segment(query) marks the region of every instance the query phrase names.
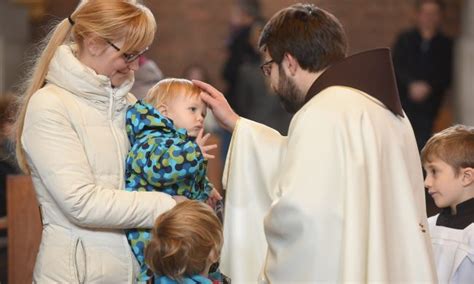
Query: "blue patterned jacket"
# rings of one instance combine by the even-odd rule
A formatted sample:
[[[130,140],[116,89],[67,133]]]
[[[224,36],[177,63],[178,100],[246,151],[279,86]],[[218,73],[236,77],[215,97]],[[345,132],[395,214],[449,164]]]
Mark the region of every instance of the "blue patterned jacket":
[[[152,105],[139,101],[126,112],[126,126],[127,134],[131,144],[131,148],[126,160],[126,191],[158,191],[174,195],[181,195],[193,200],[206,201],[213,186],[209,182],[206,175],[207,163],[194,139],[188,136],[185,129],[175,129],[173,121],[161,115]],[[146,275],[147,267],[144,262],[144,248],[151,237],[149,230],[137,229],[129,229],[127,233],[127,237],[134,253],[141,267],[141,273],[138,280],[144,281],[150,278]]]

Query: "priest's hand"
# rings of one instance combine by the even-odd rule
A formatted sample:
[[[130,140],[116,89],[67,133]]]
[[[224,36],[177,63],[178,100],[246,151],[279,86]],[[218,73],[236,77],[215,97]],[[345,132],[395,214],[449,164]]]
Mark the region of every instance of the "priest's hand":
[[[197,80],[193,80],[194,84],[203,90],[201,93],[201,97],[205,103],[209,106],[213,113],[216,119],[220,126],[227,130],[231,132],[234,130],[236,124],[239,117],[232,109],[226,99],[222,93],[212,86],[206,83]]]

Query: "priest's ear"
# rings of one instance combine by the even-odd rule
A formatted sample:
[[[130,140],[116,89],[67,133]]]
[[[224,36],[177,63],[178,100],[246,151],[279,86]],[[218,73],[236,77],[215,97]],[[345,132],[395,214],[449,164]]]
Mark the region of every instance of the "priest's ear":
[[[462,183],[464,187],[468,187],[470,186],[474,187],[474,168],[468,167],[467,168],[463,168],[461,169],[462,179]]]
[[[299,63],[295,57],[289,53],[285,53],[283,58],[282,63],[288,70],[290,75],[293,76],[297,73],[296,72],[300,67]]]

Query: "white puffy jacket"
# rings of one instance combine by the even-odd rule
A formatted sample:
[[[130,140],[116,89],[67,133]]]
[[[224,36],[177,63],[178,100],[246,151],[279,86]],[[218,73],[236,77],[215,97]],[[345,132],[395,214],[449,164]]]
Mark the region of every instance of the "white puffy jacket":
[[[59,47],[49,67],[46,85],[32,96],[28,106],[21,141],[26,153],[42,215],[43,229],[41,243],[34,270],[34,281],[40,283],[134,283],[137,270],[137,264],[126,239],[123,228],[150,228],[158,215],[174,206],[175,202],[169,195],[156,192],[124,192],[124,164],[129,145],[125,130],[125,114],[127,106],[133,97],[127,94],[133,82],[132,78],[118,88],[112,88],[110,80],[80,63],[73,54],[74,47],[64,45]]]

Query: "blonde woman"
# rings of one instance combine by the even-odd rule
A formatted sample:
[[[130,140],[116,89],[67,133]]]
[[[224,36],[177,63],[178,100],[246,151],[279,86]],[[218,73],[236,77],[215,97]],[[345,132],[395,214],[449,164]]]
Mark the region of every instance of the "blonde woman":
[[[139,269],[127,241],[123,228],[152,228],[155,218],[175,205],[176,201],[168,195],[160,192],[124,192],[124,163],[129,147],[125,126],[126,108],[135,100],[129,92],[134,80],[134,72],[138,67],[138,57],[146,51],[153,40],[156,29],[156,23],[150,10],[134,1],[118,0],[91,0],[82,2],[70,16],[60,22],[45,41],[45,47],[32,70],[17,122],[17,157],[22,170],[31,174],[41,210],[43,227],[41,244],[35,266],[33,281],[40,283],[134,283]]]

